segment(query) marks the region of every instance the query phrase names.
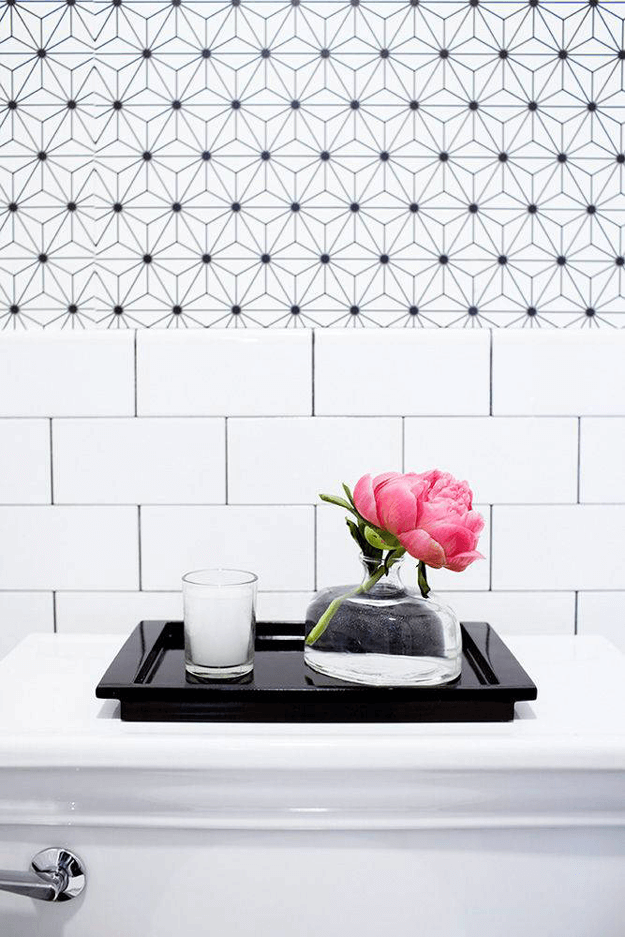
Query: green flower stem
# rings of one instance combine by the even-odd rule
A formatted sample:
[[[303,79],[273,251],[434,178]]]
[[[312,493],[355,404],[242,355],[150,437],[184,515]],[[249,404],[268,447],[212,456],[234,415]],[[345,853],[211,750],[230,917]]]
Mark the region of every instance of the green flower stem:
[[[431,590],[428,583],[426,570],[427,570],[426,564],[421,559],[418,564],[418,583],[421,593],[424,598],[427,598]]]
[[[365,592],[372,588],[386,572],[383,563],[367,580],[355,589],[338,597],[333,600],[308,635],[305,642],[309,646],[314,644],[327,628],[331,620],[334,616],[345,599],[352,596]]]

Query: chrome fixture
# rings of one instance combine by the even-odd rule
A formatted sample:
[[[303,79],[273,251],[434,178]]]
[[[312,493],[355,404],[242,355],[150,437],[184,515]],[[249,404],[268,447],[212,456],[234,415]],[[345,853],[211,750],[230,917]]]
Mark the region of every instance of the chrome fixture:
[[[81,861],[70,851],[57,847],[49,847],[36,854],[32,860],[30,872],[19,872],[0,869],[0,891],[6,891],[45,901],[66,901],[76,897],[83,891],[86,883],[86,873]]]

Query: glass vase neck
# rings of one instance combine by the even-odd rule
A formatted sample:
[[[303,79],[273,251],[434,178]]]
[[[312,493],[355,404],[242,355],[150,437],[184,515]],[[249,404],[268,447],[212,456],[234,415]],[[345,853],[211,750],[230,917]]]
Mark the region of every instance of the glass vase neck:
[[[388,566],[388,571],[383,570],[380,576],[381,565],[380,560],[371,558],[361,554],[360,557],[363,568],[363,575],[362,586],[366,586],[372,578],[376,580],[367,587],[366,591],[369,592],[401,591],[404,587],[401,577],[401,573],[404,557],[395,560]]]

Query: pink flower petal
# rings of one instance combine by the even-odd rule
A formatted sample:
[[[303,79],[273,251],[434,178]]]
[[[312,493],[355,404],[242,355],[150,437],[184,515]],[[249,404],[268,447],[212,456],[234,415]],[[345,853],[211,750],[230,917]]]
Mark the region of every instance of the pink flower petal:
[[[458,554],[446,563],[446,567],[452,571],[459,572],[463,571],[473,562],[478,559],[484,559],[483,555],[476,551],[472,551],[461,554]]]
[[[397,536],[400,542],[410,555],[434,568],[442,568],[445,564],[445,554],[441,546],[434,540],[424,530],[413,530]]]
[[[354,505],[361,516],[371,523],[378,527],[382,526],[378,515],[374,496],[372,476],[369,474],[360,478],[354,487],[353,494]]]
[[[377,511],[383,528],[396,536],[401,532],[415,529],[417,518],[417,503],[414,495],[406,485],[402,477],[395,479],[390,479],[375,488],[375,496]]]

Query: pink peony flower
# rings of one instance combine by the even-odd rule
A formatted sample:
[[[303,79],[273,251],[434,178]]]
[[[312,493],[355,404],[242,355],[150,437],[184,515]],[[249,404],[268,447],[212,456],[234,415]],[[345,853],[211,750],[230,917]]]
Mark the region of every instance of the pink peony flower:
[[[366,521],[396,537],[409,554],[434,568],[444,567],[454,571],[462,571],[475,560],[483,557],[476,549],[479,536],[485,524],[481,515],[472,509],[472,493],[467,483],[438,470],[422,473],[385,473],[374,478],[364,475],[355,486],[353,496],[356,509]]]

